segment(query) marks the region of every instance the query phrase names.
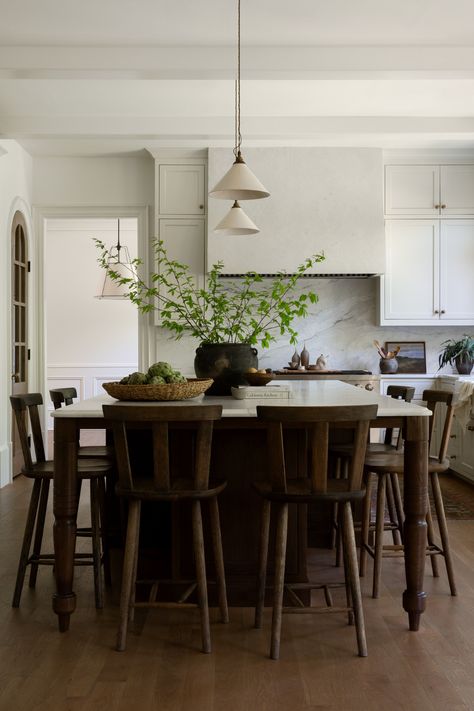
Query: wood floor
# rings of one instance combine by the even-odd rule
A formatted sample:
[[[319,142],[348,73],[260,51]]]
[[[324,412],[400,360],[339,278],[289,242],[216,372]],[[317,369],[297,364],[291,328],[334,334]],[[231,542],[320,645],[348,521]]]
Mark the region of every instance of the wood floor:
[[[252,609],[230,609],[230,625],[212,624],[213,654],[200,654],[199,620],[195,611],[152,611],[137,618],[125,653],[116,653],[113,648],[118,616],[117,602],[111,598],[101,613],[94,609],[92,571],[83,567],[77,574],[75,587],[79,604],[68,633],[60,635],[50,606],[54,580],[50,569],[40,569],[36,592],[25,589],[19,611],[10,607],[19,548],[31,483],[21,479],[0,491],[0,535],[1,575],[0,598],[0,711],[9,711],[237,711],[391,711],[457,711],[474,709],[474,520],[449,521],[460,596],[451,599],[445,575],[435,581],[427,571],[426,589],[430,594],[420,633],[408,633],[406,616],[401,610],[401,595],[404,585],[402,560],[385,560],[381,596],[377,601],[369,598],[370,574],[363,584],[369,655],[366,659],[357,658],[354,632],[340,615],[284,616],[280,661],[268,660],[270,611],[266,609],[264,630],[252,629]],[[325,575],[334,575],[330,557],[315,554],[311,565],[323,562]],[[212,610],[212,620],[218,620],[217,610]]]

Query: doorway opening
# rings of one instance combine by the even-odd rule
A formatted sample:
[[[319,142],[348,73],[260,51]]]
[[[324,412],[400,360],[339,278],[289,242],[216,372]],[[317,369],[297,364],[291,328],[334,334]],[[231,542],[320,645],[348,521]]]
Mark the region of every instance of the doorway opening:
[[[102,383],[117,380],[138,369],[138,309],[127,299],[96,299],[101,292],[105,274],[97,261],[99,253],[93,238],[99,239],[109,248],[117,243],[118,219],[120,217],[120,243],[128,248],[132,259],[138,255],[138,218],[117,216],[117,218],[46,218],[44,228],[44,268],[46,383],[47,408],[51,412],[52,406],[49,400],[49,389],[74,386],[80,400],[104,394]],[[80,436],[83,444],[99,444],[100,433],[92,431]],[[52,440],[53,419],[48,417],[48,445]]]

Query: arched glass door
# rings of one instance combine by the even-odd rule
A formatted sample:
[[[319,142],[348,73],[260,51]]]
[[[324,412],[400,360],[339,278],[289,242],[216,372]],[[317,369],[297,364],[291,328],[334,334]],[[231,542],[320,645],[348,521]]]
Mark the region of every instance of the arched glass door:
[[[28,365],[29,353],[27,339],[27,309],[29,264],[28,259],[26,226],[24,218],[20,212],[16,212],[13,222],[11,239],[12,243],[12,273],[11,277],[12,291],[11,295],[12,329],[12,395],[28,392]],[[13,476],[17,476],[21,470],[23,459],[17,429],[12,417],[13,467]]]

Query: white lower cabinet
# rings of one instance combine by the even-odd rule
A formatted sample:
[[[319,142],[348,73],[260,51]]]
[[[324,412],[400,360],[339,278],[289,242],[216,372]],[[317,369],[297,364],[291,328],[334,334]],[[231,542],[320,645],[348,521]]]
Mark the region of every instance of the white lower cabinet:
[[[385,276],[380,278],[379,325],[474,325],[474,220],[401,219],[386,221],[387,252]]]

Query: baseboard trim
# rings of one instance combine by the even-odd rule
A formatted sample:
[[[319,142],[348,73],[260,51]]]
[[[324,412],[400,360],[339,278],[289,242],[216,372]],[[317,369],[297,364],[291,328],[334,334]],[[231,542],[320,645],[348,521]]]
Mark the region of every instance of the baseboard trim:
[[[7,485],[11,483],[12,479],[12,473],[11,450],[9,444],[0,445],[0,489]]]

